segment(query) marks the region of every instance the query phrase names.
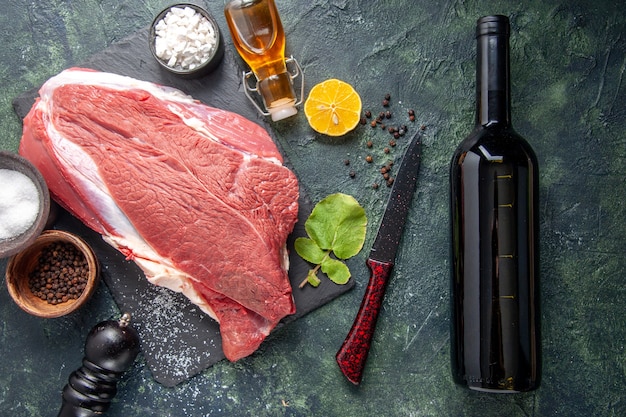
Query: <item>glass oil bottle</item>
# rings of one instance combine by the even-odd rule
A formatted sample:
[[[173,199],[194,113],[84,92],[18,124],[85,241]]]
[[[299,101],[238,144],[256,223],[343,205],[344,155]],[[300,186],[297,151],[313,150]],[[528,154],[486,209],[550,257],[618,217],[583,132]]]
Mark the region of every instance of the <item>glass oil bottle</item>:
[[[277,9],[274,0],[231,0],[225,2],[224,11],[227,23],[236,49],[242,58],[250,68],[251,72],[244,72],[243,77],[245,92],[248,97],[261,113],[271,117],[274,122],[297,114],[297,107],[301,102],[295,94],[293,80],[300,75],[302,83],[300,97],[302,97],[302,91],[304,83],[302,72],[296,60],[292,57],[285,59],[285,35],[281,20]],[[265,110],[261,108],[249,93],[254,92],[260,94]],[[257,79],[254,86],[250,86],[249,79],[253,76]],[[293,63],[295,67],[294,72],[287,70],[287,65]]]

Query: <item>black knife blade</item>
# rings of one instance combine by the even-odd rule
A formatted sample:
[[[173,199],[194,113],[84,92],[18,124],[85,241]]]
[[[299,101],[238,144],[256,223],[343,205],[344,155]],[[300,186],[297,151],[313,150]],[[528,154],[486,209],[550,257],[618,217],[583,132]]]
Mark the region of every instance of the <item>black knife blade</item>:
[[[407,149],[398,169],[378,231],[368,258],[366,262],[371,272],[366,291],[351,329],[336,355],[337,362],[342,372],[350,381],[356,385],[360,384],[362,376],[387,284],[393,268],[397,251],[416,186],[421,159],[422,131],[414,135]]]

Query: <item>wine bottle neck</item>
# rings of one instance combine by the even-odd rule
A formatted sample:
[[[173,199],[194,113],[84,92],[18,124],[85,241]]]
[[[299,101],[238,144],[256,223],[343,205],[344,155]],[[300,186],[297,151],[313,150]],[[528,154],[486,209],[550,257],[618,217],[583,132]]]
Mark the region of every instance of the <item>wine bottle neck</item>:
[[[476,29],[477,47],[476,86],[476,126],[488,126],[496,123],[505,126],[509,126],[511,122],[510,105],[509,56],[509,35],[510,31],[508,17],[499,15],[484,17],[478,20]]]

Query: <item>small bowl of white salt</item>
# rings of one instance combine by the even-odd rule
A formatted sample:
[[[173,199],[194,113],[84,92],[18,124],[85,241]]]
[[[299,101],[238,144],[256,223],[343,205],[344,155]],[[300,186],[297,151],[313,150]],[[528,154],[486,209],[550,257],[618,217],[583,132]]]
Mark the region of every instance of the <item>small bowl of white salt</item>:
[[[17,154],[5,151],[0,151],[0,258],[8,257],[31,245],[41,233],[47,222],[50,210],[50,200],[48,188],[41,174],[28,160]]]
[[[160,66],[169,72],[185,78],[196,78],[206,75],[215,69],[223,58],[224,48],[222,36],[217,23],[208,11],[197,5],[189,3],[177,3],[166,8],[155,17],[150,28],[149,39],[150,50]]]

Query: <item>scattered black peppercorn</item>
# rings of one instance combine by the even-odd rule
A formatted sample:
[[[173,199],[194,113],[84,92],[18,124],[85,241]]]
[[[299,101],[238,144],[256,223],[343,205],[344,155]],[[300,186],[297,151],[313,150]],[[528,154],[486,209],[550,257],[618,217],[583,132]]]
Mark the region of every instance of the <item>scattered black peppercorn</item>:
[[[34,295],[54,305],[79,298],[86,286],[89,274],[89,268],[85,256],[72,244],[65,242],[58,242],[44,247],[38,261],[33,270],[29,275],[29,288]]]
[[[349,159],[345,159],[344,162],[344,163],[346,166],[350,165],[350,161]]]
[[[354,170],[350,170],[349,172],[349,176],[352,178],[355,178],[356,176],[356,172]]]
[[[391,104],[391,94],[386,93],[382,101],[383,110],[377,113],[370,110],[365,110],[361,119],[361,124],[369,123],[372,128],[380,126],[382,130],[387,131],[391,136],[387,146],[382,149],[385,154],[391,154],[393,148],[397,146],[398,140],[408,134],[409,130],[407,124],[389,125],[393,122],[387,120],[395,118],[390,108]],[[386,164],[380,168],[380,172],[389,188],[393,185],[394,179],[391,175],[392,168],[394,163],[393,160],[389,160]],[[416,113],[414,109],[407,109],[409,122],[415,122],[416,118]],[[366,163],[370,163],[374,162],[374,155],[368,154],[365,158]],[[366,142],[367,148],[373,148],[374,144],[372,139]],[[380,185],[376,182],[372,184],[372,188],[377,189]],[[424,130],[426,127],[422,124],[419,129]],[[365,120],[370,118],[371,121]]]
[[[420,128],[420,130],[424,131],[425,129],[426,131],[426,125],[421,125]]]

